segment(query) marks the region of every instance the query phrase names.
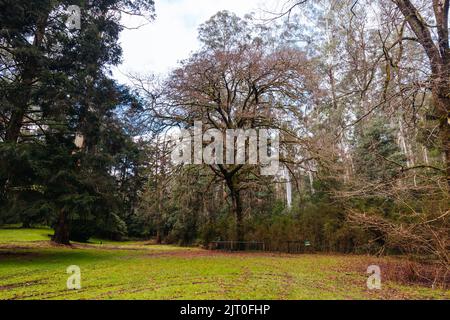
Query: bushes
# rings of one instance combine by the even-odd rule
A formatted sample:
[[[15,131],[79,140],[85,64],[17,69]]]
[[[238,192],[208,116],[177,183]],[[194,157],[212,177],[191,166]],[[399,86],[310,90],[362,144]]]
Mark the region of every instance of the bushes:
[[[245,241],[265,242],[267,250],[280,251],[287,251],[287,241],[310,241],[313,251],[326,252],[358,253],[377,252],[380,247],[375,243],[368,245],[375,235],[358,227],[351,226],[347,223],[344,209],[321,200],[316,203],[312,199],[301,206],[296,204],[291,211],[285,209],[282,201],[274,201],[272,206],[266,206],[266,210],[253,210],[249,207],[244,221]],[[227,212],[226,208],[219,210],[215,218],[205,219],[200,215],[183,213],[181,209],[177,210],[165,224],[167,228],[165,242],[185,245],[192,244],[200,244],[207,246],[210,242],[220,240],[234,240],[234,219]]]
[[[127,225],[117,214],[113,213],[108,215],[104,221],[100,221],[97,225],[98,225],[97,230],[97,234],[104,238],[107,238],[112,240],[119,241],[123,240],[123,237],[127,236],[128,232]]]
[[[92,221],[80,220],[73,220],[70,224],[70,233],[69,233],[71,242],[72,241],[81,242],[87,242],[95,233],[96,229],[95,224],[92,223]]]
[[[247,241],[264,241],[274,250],[285,250],[287,245],[287,241],[309,241],[315,251],[328,252],[338,252],[347,253],[374,250],[365,245],[371,237],[370,233],[366,232],[359,228],[348,226],[345,222],[345,216],[342,210],[335,206],[327,204],[317,204],[309,203],[301,209],[295,208],[290,212],[267,215],[258,217],[251,221],[247,221],[247,228],[251,231],[247,233]]]

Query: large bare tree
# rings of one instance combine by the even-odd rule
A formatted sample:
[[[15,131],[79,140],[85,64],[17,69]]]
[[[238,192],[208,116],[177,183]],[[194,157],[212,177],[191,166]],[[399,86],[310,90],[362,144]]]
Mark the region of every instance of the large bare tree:
[[[173,110],[172,117],[176,117],[185,124],[192,124],[196,121],[202,121],[206,129],[217,129],[224,133],[228,129],[274,129],[282,127],[283,115],[295,106],[290,104],[287,98],[283,104],[284,97],[297,98],[301,101],[301,95],[306,92],[305,81],[307,75],[306,58],[301,52],[290,50],[283,50],[267,53],[261,47],[252,49],[246,48],[228,52],[218,51],[194,56],[181,68],[174,72],[167,84],[167,102],[169,107],[165,110]],[[243,217],[241,191],[244,186],[243,180],[249,174],[256,175],[254,167],[242,164],[233,165],[221,164],[209,165],[214,173],[223,179],[229,189],[233,212],[236,219],[236,240],[243,241],[242,221]]]
[[[163,92],[155,108],[156,116],[176,123],[185,128],[193,125],[195,121],[202,121],[204,130],[217,129],[225,135],[227,129],[239,130],[256,129],[284,129],[289,119],[294,119],[309,102],[309,93],[315,86],[311,64],[303,52],[295,48],[270,46],[259,37],[241,36],[239,41],[233,38],[222,38],[218,41],[211,41],[218,33],[204,25],[203,30],[207,30],[208,35],[202,37],[208,39],[204,48],[189,59],[183,62],[181,67],[174,71],[165,83]],[[228,188],[233,213],[236,223],[236,239],[240,241],[244,240],[243,223],[243,210],[241,191],[249,185],[249,179],[253,181],[261,179],[254,165],[234,164],[210,164],[209,166],[216,176],[223,180]],[[225,28],[237,25],[241,26],[239,32],[249,32],[241,27],[246,25],[235,21],[236,17],[222,12],[216,18],[216,25]],[[287,117],[289,113],[294,117]],[[227,24],[230,19],[233,23]]]

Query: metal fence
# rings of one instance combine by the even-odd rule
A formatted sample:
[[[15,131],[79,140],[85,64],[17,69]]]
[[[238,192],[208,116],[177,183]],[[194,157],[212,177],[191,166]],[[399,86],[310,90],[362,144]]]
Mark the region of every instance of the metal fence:
[[[290,253],[306,253],[313,252],[313,248],[310,242],[311,241],[287,241],[287,252]]]
[[[210,243],[210,249],[212,250],[235,251],[266,251],[266,247],[264,242],[258,242],[254,241],[250,242],[240,241],[215,241]]]
[[[275,243],[268,242],[248,241],[214,241],[209,244],[209,250],[234,251],[254,251],[277,252],[282,252],[294,254],[306,253],[310,253],[314,252],[314,248],[309,240],[304,240],[300,241],[282,241]]]

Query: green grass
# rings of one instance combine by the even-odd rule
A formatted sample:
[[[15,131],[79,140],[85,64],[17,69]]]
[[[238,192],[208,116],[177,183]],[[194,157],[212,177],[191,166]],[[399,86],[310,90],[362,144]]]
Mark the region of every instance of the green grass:
[[[50,239],[51,235],[53,235],[53,230],[48,228],[24,229],[22,229],[17,226],[8,226],[10,227],[0,229],[0,243],[7,243],[26,242],[41,241],[45,241]]]
[[[366,286],[367,276],[365,272],[368,265],[384,262],[378,259],[360,256],[320,255],[290,255],[253,253],[243,254],[231,254],[212,252],[194,248],[182,248],[171,246],[155,246],[137,242],[125,243],[116,243],[108,242],[101,245],[76,245],[72,248],[52,246],[47,240],[49,231],[45,229],[33,230],[17,229],[13,230],[0,230],[0,299],[422,299],[450,299],[450,292],[423,287],[404,285],[383,280],[381,291],[369,291]],[[65,287],[68,276],[65,271],[69,265],[77,265],[81,268],[82,290],[70,291]]]

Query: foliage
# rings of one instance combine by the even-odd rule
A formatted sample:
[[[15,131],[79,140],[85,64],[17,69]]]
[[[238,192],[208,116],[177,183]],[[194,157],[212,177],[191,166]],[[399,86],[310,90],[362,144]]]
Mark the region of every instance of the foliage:
[[[26,226],[38,223],[45,223],[55,226],[55,242],[68,243],[69,239],[86,240],[95,233],[109,233],[113,238],[127,234],[122,217],[134,209],[135,182],[139,188],[139,174],[133,166],[137,166],[139,148],[125,129],[126,125],[117,114],[117,110],[133,109],[138,103],[128,90],[111,79],[110,67],[120,63],[122,51],[118,39],[123,27],[120,23],[120,13],[144,15],[149,19],[153,19],[154,5],[152,0],[128,1],[56,1],[40,0],[36,1],[1,1],[0,6],[0,18],[2,29],[0,34],[1,52],[1,65],[0,90],[2,94],[0,113],[2,117],[0,155],[0,205],[2,209],[0,220],[21,221]],[[81,9],[81,30],[69,29],[65,23],[68,17],[68,5],[78,5]],[[117,177],[111,174],[116,170],[127,173]],[[76,146],[77,139],[83,143]]]

